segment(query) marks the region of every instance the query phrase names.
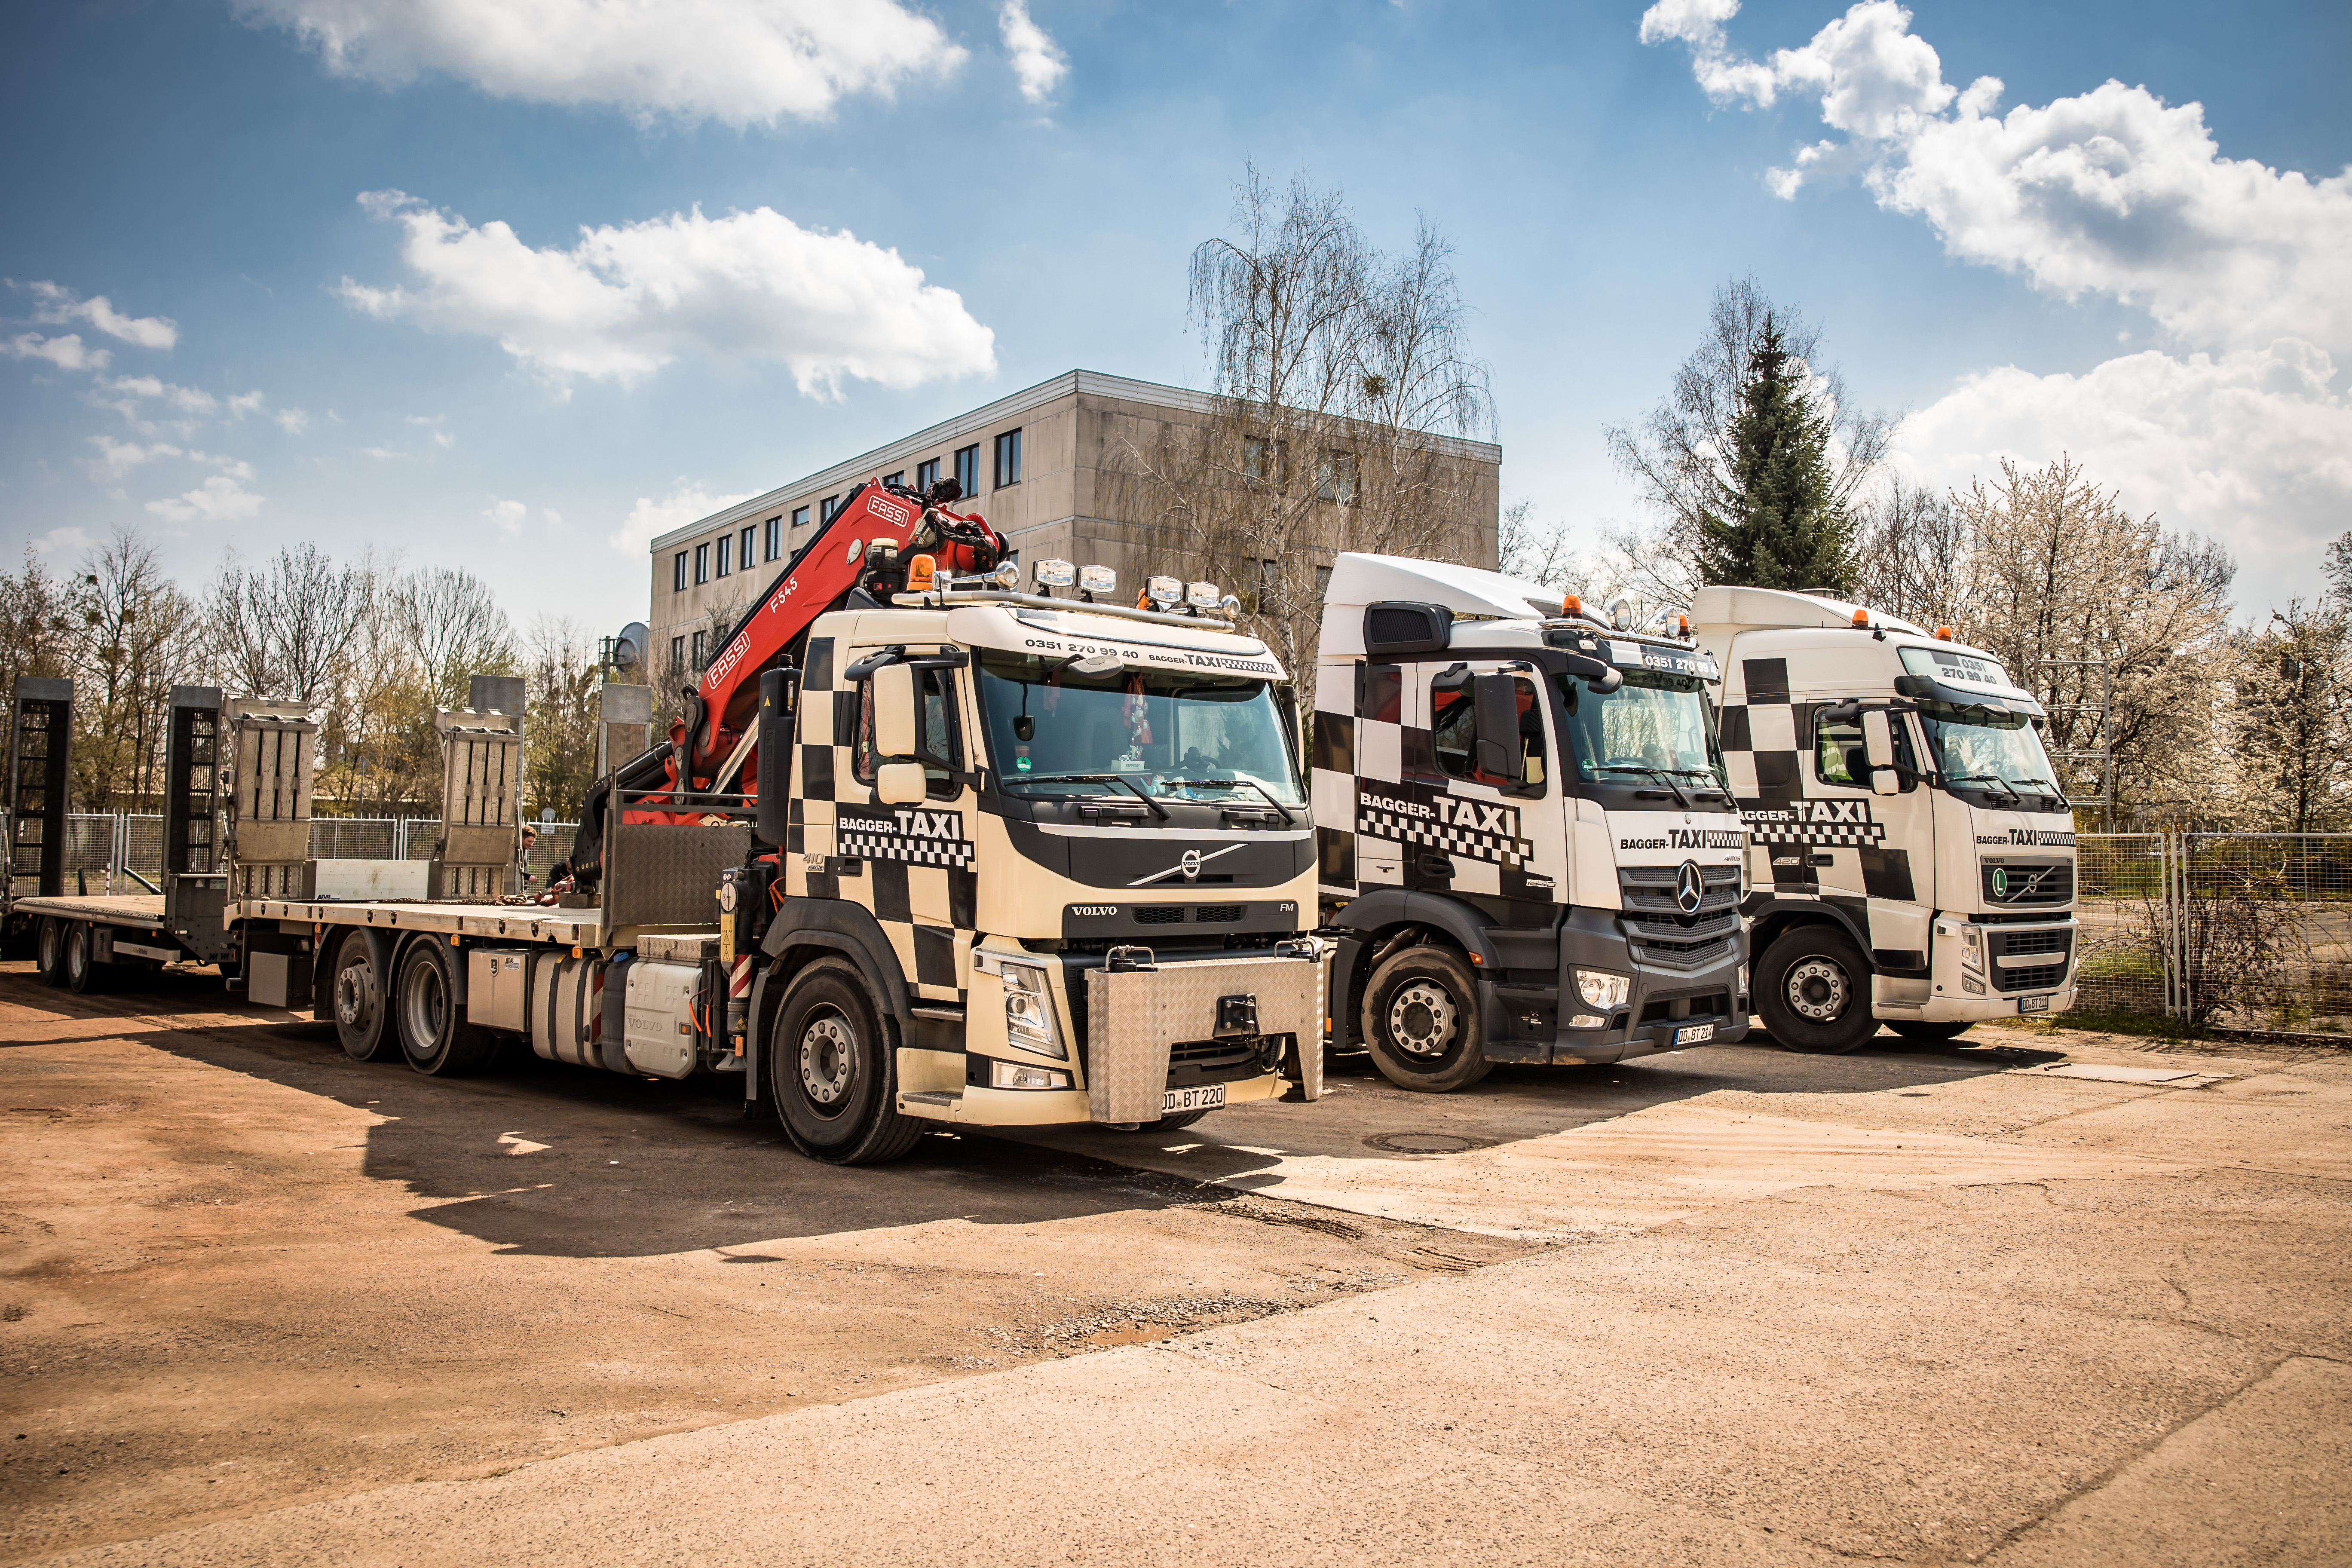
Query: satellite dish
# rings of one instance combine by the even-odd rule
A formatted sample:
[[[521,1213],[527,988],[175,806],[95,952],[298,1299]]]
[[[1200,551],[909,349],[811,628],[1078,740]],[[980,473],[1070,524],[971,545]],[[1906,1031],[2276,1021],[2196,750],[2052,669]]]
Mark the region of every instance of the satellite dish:
[[[644,622],[631,622],[614,639],[611,658],[612,665],[618,669],[633,669],[642,667],[650,637],[649,629]]]

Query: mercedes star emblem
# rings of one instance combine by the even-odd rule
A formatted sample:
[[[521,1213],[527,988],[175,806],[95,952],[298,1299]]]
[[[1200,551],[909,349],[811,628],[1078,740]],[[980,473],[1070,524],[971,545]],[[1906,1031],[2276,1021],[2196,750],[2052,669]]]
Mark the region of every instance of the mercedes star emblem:
[[[1685,915],[1694,915],[1698,912],[1704,900],[1704,883],[1701,871],[1696,862],[1685,860],[1679,868],[1676,877],[1676,904]]]

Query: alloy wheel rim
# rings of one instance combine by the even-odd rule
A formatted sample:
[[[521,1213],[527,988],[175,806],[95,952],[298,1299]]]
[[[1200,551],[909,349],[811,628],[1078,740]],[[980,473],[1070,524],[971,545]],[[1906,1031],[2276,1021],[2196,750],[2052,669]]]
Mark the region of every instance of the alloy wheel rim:
[[[1787,1001],[1793,1011],[1811,1022],[1824,1024],[1835,1021],[1845,1013],[1851,996],[1851,984],[1843,968],[1827,958],[1812,957],[1801,961],[1789,971],[1786,984]]]
[[[1416,1058],[1441,1057],[1453,1043],[1458,1014],[1453,999],[1444,987],[1432,981],[1416,980],[1402,987],[1391,996],[1387,1017],[1391,1037],[1402,1050]]]

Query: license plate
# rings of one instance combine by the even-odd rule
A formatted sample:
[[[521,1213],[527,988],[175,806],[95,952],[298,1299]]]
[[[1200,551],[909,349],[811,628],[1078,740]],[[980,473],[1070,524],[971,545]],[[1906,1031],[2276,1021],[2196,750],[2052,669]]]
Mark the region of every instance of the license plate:
[[[2021,1014],[2047,1013],[2049,1009],[2050,997],[2045,995],[2021,997],[2019,1002],[2019,1010]]]
[[[1165,1090],[1162,1110],[1163,1115],[1217,1109],[1224,1106],[1226,1090],[1223,1083]]]
[[[1713,1037],[1716,1026],[1711,1024],[1688,1026],[1677,1029],[1673,1036],[1673,1045],[1677,1047],[1709,1040]]]

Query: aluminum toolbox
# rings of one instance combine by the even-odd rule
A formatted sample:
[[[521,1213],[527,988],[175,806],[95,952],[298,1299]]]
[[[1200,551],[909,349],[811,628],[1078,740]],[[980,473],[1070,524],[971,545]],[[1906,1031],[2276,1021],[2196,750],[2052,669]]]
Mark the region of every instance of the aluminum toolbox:
[[[1151,1122],[1160,1116],[1172,1043],[1212,1038],[1218,1033],[1219,999],[1238,994],[1255,997],[1257,1035],[1292,1035],[1309,1076],[1304,1087],[1311,1099],[1320,1092],[1323,964],[1318,958],[1302,957],[1208,959],[1165,963],[1147,971],[1087,970],[1087,1076],[1092,1120],[1114,1123]]]

